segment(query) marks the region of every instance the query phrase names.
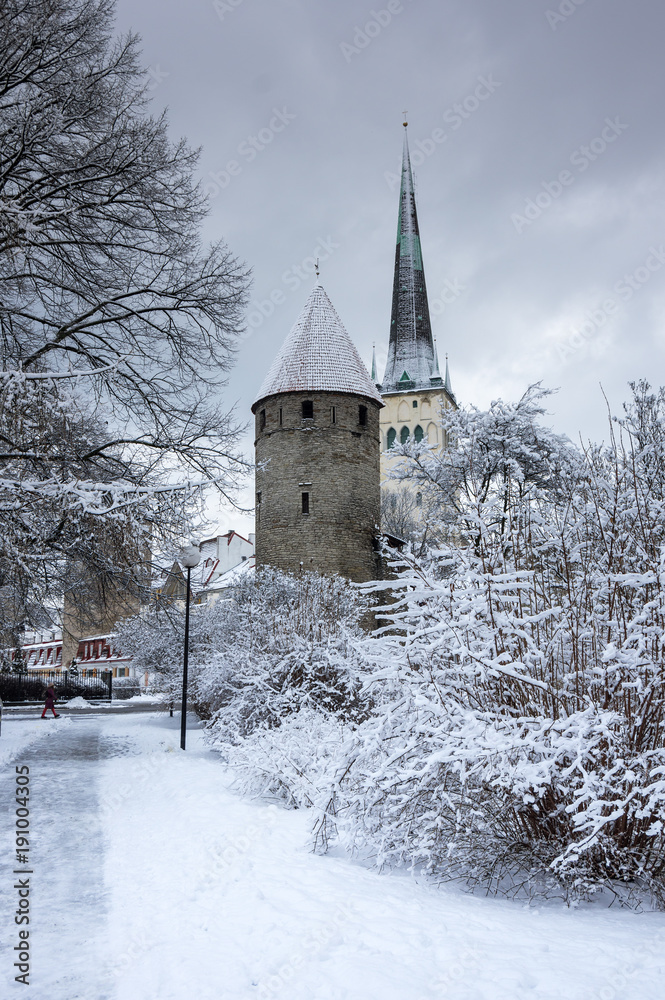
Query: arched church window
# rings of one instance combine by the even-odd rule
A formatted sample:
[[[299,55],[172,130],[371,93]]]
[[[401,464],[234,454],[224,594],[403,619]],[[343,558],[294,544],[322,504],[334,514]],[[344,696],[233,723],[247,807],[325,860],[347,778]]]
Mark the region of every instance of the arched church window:
[[[407,426],[403,426],[400,433],[400,441],[402,445],[406,444],[409,438],[410,434],[409,428]]]
[[[423,439],[424,435],[423,428],[419,425],[417,425],[414,431],[414,436],[416,443],[420,443]]]
[[[395,442],[397,435],[395,428],[391,427],[387,433],[387,448],[388,450],[392,448]]]

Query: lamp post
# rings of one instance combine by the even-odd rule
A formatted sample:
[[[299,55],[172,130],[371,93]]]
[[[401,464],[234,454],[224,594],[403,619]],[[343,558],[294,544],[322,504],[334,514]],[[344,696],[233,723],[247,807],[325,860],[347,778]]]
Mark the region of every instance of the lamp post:
[[[185,619],[183,677],[181,712],[181,735],[180,746],[183,751],[186,747],[186,725],[187,703],[188,661],[190,592],[191,570],[199,564],[201,557],[199,547],[192,544],[182,552],[179,561],[187,570],[186,610]]]

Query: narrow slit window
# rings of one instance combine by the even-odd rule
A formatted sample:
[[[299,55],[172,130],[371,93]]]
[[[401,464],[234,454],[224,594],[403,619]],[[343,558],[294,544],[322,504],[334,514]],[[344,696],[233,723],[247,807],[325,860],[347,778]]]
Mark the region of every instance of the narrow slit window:
[[[301,496],[302,510],[302,514],[310,514],[310,496],[309,492],[302,492]]]
[[[360,426],[367,426],[367,407],[363,405],[359,405],[359,417],[358,421]]]
[[[261,430],[265,429],[266,423],[266,411],[265,409],[261,409],[260,414],[260,428]]]
[[[331,423],[334,424],[336,423],[336,406],[331,406]]]
[[[279,425],[282,426],[283,424],[283,410],[281,406],[279,409]]]
[[[314,414],[313,411],[313,401],[309,400],[302,402],[302,419],[313,419]]]

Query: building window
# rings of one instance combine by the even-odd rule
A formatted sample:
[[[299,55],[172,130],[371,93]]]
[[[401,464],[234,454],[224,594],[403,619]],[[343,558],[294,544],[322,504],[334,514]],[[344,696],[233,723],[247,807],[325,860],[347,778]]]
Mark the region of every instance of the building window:
[[[424,436],[423,428],[419,425],[417,425],[414,431],[414,437],[417,444],[423,440]]]
[[[400,433],[400,441],[402,445],[406,444],[409,438],[410,434],[408,426],[403,426]]]
[[[302,492],[301,496],[302,510],[302,514],[310,514],[310,496],[309,492]]]
[[[262,493],[263,492],[259,491],[256,494],[256,503],[259,507],[262,501]]]
[[[358,421],[361,426],[367,426],[367,407],[363,405],[359,405],[359,417]]]
[[[418,404],[417,400],[414,400],[412,406],[414,407],[412,408],[417,408]]]
[[[310,400],[302,402],[302,419],[313,419],[314,414],[313,411],[313,401]]]
[[[331,406],[331,423],[334,424],[336,423],[336,406]]]
[[[260,414],[260,430],[261,430],[265,429],[266,423],[266,411],[265,409],[261,409]]]
[[[395,442],[397,435],[395,428],[391,427],[387,433],[387,448],[388,450],[392,448]]]
[[[279,409],[279,425],[282,426],[283,424],[283,410],[281,406]]]
[[[416,506],[420,507],[421,505],[422,507],[422,493],[417,491],[416,496]]]

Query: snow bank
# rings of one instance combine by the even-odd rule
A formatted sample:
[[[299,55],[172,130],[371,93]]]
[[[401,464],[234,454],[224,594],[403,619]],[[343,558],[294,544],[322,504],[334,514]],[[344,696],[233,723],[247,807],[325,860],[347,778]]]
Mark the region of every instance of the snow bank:
[[[87,708],[92,707],[90,703],[85,700],[82,696],[77,696],[64,703],[64,707],[69,708]]]

